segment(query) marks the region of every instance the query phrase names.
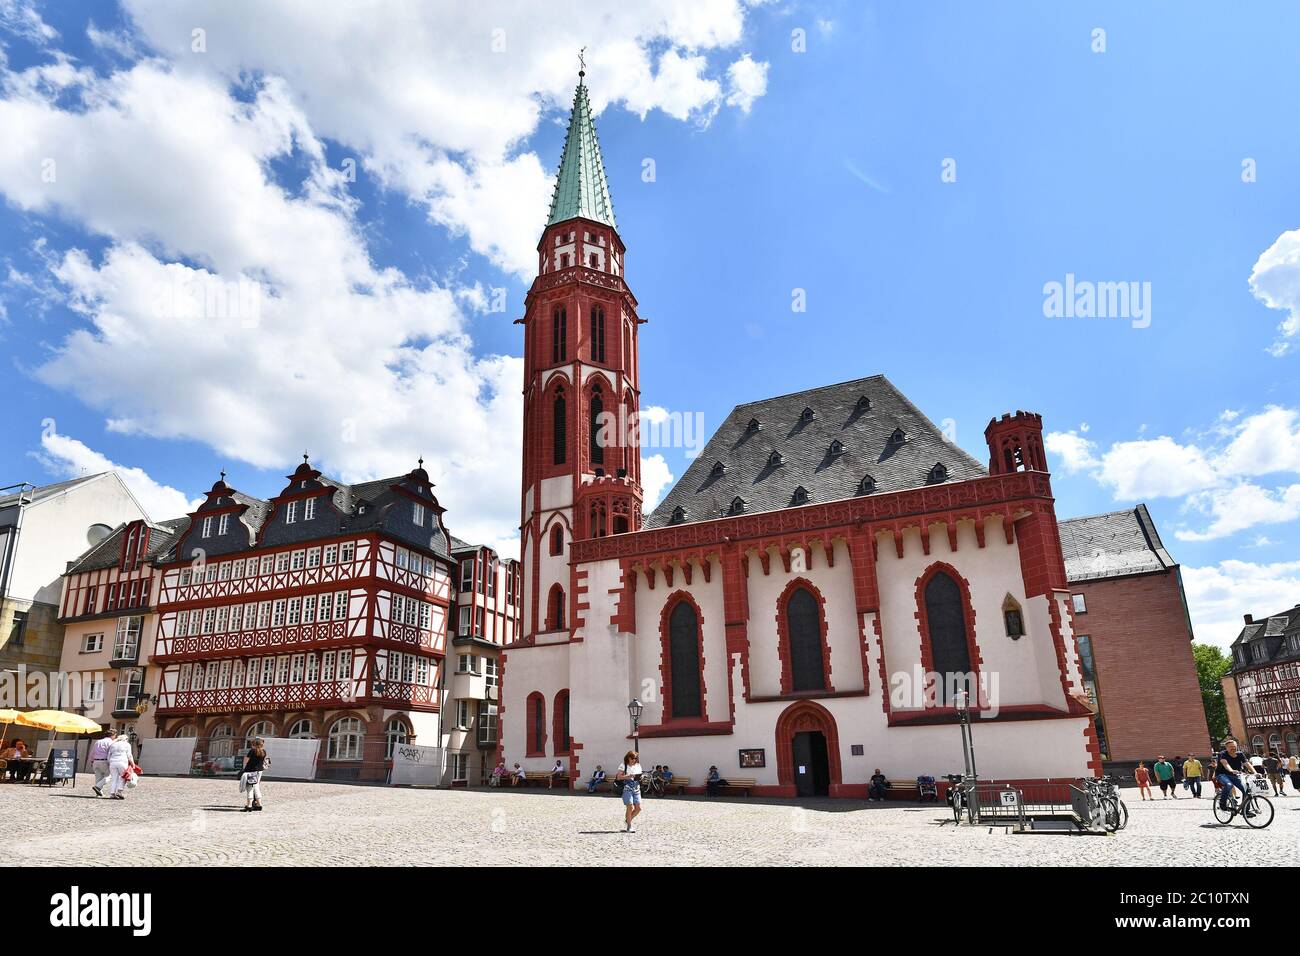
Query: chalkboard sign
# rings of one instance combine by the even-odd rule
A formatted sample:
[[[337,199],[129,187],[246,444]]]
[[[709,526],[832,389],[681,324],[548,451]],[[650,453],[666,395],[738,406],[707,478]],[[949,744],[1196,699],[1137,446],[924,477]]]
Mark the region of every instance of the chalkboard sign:
[[[61,748],[59,749],[52,749],[47,760],[47,774],[51,782],[71,780],[75,781],[77,761],[77,755],[74,748]]]

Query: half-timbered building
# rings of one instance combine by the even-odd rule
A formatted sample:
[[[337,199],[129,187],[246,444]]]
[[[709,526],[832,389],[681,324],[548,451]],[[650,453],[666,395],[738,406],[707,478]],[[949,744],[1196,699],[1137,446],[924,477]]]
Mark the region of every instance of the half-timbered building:
[[[981,777],[1023,781],[1074,778],[1100,770],[1100,755],[1083,685],[1039,415],[1017,411],[989,422],[987,468],[954,444],[883,376],[875,376],[738,405],[654,513],[643,519],[639,450],[630,430],[608,424],[635,419],[639,406],[638,337],[643,321],[626,279],[625,259],[585,86],[579,79],[556,186],[524,315],[524,447],[521,513],[523,581],[523,635],[505,650],[502,753],[540,771],[563,759],[575,781],[612,764],[639,738],[643,764],[668,764],[699,787],[712,764],[727,778],[752,778],[758,794],[862,796],[876,767],[894,780],[963,770],[959,712],[969,705]],[[641,712],[634,736],[630,713]]]

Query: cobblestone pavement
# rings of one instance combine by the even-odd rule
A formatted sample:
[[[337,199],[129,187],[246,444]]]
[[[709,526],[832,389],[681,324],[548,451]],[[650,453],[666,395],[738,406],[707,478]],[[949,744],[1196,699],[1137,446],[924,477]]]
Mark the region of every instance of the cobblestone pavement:
[[[264,782],[267,807],[261,814],[244,814],[234,781],[146,777],[125,801],[95,800],[84,774],[73,789],[0,784],[0,832],[7,833],[4,862],[19,865],[350,865],[531,864],[588,865],[635,857],[645,864],[782,865],[1135,865],[1230,866],[1248,858],[1255,862],[1300,865],[1300,796],[1276,798],[1276,819],[1266,831],[1251,831],[1239,822],[1222,828],[1213,821],[1209,798],[1138,802],[1136,791],[1124,793],[1132,817],[1126,830],[1112,837],[1009,833],[1003,829],[953,827],[945,806],[845,801],[712,800],[690,797],[647,800],[635,834],[621,833],[622,805],[613,796],[506,790],[442,791],[276,781]]]

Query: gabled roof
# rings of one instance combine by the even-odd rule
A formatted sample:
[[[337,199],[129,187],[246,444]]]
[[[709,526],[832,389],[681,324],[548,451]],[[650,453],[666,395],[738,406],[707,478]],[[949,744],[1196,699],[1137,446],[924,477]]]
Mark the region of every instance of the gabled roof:
[[[0,508],[10,507],[22,501],[31,504],[60,494],[78,485],[98,479],[111,472],[102,472],[40,486],[25,484],[11,486],[17,490],[7,490],[0,498]]]
[[[122,540],[127,524],[118,526],[102,540],[69,564],[65,574],[75,574],[87,571],[117,566],[122,553]],[[145,560],[155,560],[169,551],[190,522],[188,516],[159,522],[146,522],[151,531]]]
[[[1300,661],[1300,640],[1294,640],[1300,633],[1300,603],[1291,608],[1260,620],[1248,620],[1232,644],[1233,654],[1233,671],[1244,671],[1270,664],[1285,661]],[[1244,654],[1246,661],[1240,660],[1239,654]],[[1245,647],[1250,647],[1245,651],[1238,650]]]
[[[1140,504],[1131,509],[1059,521],[1058,526],[1068,581],[1072,582],[1155,572],[1174,567],[1176,563],[1164,547],[1145,504]]]
[[[575,95],[547,224],[551,225],[575,218],[585,218],[616,228],[613,206],[586,87],[580,80]]]
[[[744,513],[768,512],[805,503],[811,505],[854,497],[869,476],[875,493],[905,490],[939,482],[961,481],[985,476],[986,469],[952,442],[881,374],[736,406],[689,468],[645,522],[646,528],[716,519],[730,512],[738,498]],[[673,518],[677,508],[681,509],[680,521]],[[892,440],[901,431],[901,441]]]

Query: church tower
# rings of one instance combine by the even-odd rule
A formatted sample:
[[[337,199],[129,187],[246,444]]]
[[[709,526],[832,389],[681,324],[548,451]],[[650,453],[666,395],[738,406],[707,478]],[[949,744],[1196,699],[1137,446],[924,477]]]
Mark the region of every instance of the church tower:
[[[640,456],[634,426],[639,407],[636,301],[625,281],[624,243],[620,240],[584,76],[580,71],[549,216],[538,246],[538,274],[527,295],[524,324],[524,422],[521,541],[524,577],[523,638],[562,639],[572,632],[576,589],[569,565],[569,546],[574,539],[625,533],[641,528]]]

